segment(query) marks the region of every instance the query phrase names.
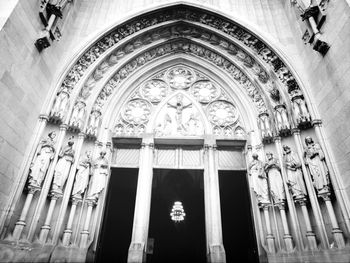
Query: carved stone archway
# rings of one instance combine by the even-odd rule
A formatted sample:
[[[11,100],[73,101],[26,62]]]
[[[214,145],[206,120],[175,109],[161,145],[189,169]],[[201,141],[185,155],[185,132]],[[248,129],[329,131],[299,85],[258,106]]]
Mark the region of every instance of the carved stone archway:
[[[108,169],[112,162],[113,138],[126,139],[127,144],[138,145],[135,152],[140,170],[132,240],[128,262],[142,262],[145,250],[152,178],[153,145],[159,137],[171,137],[174,144],[179,142],[175,139],[199,141],[205,150],[206,173],[211,182],[207,186],[207,232],[208,254],[211,262],[225,262],[224,245],[222,241],[216,162],[218,154],[215,149],[218,144],[233,147],[240,147],[247,162],[245,168],[250,171],[253,152],[263,161],[266,151],[274,153],[273,165],[280,168],[280,186],[285,192],[284,202],[277,202],[272,197],[265,203],[260,201],[254,182],[250,182],[256,234],[259,239],[259,255],[274,260],[292,255],[316,261],[318,248],[339,261],[345,245],[344,236],[350,230],[348,202],[341,189],[335,168],[325,146],[321,122],[302,83],[284,55],[261,35],[224,15],[192,5],[175,4],[142,14],[119,23],[107,30],[74,56],[53,88],[53,92],[39,120],[37,140],[33,142],[31,154],[25,162],[26,168],[6,220],[2,225],[2,242],[0,256],[3,261],[44,260],[66,259],[70,261],[84,261],[89,247],[95,250],[105,199],[104,190],[108,184]],[[291,173],[297,170],[307,190],[299,195],[293,193]],[[325,184],[315,188],[315,166],[324,167]],[[90,175],[86,168],[91,168],[92,180],[82,180],[80,191],[74,191],[78,176]],[[316,145],[307,140],[305,145],[301,140],[308,136],[315,138]],[[312,151],[323,157],[316,165]],[[190,105],[197,110],[185,114],[184,109]],[[326,225],[323,210],[327,210],[330,222]],[[330,254],[331,243],[338,248],[337,253]],[[92,152],[93,161],[83,152]],[[282,143],[292,147],[292,155]],[[37,162],[46,164],[35,170]],[[289,166],[290,159],[299,165]],[[57,133],[57,141],[53,137],[51,131]],[[173,124],[167,130],[166,121]],[[168,111],[177,106],[179,111]],[[51,137],[43,139],[49,132]]]

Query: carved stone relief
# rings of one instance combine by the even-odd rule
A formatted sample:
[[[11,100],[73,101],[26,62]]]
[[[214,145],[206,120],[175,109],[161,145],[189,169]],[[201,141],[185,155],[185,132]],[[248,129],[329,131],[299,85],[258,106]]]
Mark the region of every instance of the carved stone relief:
[[[222,32],[226,33],[229,37],[233,37],[255,53],[264,61],[271,66],[282,82],[287,88],[289,93],[299,89],[298,85],[289,70],[273,51],[264,43],[238,25],[224,18],[205,13],[201,11],[188,7],[183,7],[170,10],[165,10],[149,15],[147,14],[137,20],[126,23],[104,36],[98,41],[85,53],[80,58],[68,73],[62,84],[61,90],[66,88],[68,95],[86,71],[88,67],[96,63],[104,52],[111,48],[127,36],[153,25],[168,21],[181,19],[186,21],[202,23]],[[132,52],[143,44],[145,45],[161,38],[184,36],[199,38],[225,50],[236,57],[238,61],[241,61],[243,66],[255,74],[258,80],[263,84],[269,84],[269,74],[253,58],[240,48],[233,44],[229,40],[214,34],[212,32],[184,24],[180,24],[169,28],[163,28],[150,34],[142,36],[132,42],[125,44],[102,61],[99,61],[99,65],[85,83],[79,95],[82,98],[86,99],[89,95],[94,85],[111,66],[117,63],[119,59]],[[115,80],[116,83],[110,83],[111,86],[115,85],[138,66],[142,65],[151,58],[170,52],[169,46],[164,46],[151,53],[147,53],[143,56],[138,57],[136,61],[130,63],[119,72],[119,76]],[[220,56],[214,55],[202,49],[196,50],[198,56],[210,58],[216,65],[225,67],[226,61]],[[115,87],[106,86],[104,92],[107,92]]]
[[[117,136],[139,136],[144,131],[149,119],[151,112],[157,112],[156,120],[153,127],[155,136],[159,137],[170,136],[199,136],[204,134],[204,126],[202,118],[198,108],[194,104],[184,93],[191,97],[201,105],[206,113],[208,121],[212,123],[214,135],[228,137],[235,137],[245,138],[245,133],[244,129],[239,123],[239,116],[236,107],[230,102],[228,97],[220,87],[201,73],[193,69],[182,65],[178,65],[157,73],[140,85],[130,96],[128,101],[125,105],[121,116],[117,120],[114,131]],[[161,109],[157,109],[157,105],[168,95],[167,100],[163,105]],[[181,42],[178,46],[174,43],[171,47],[182,48]],[[151,95],[151,89],[157,96]]]

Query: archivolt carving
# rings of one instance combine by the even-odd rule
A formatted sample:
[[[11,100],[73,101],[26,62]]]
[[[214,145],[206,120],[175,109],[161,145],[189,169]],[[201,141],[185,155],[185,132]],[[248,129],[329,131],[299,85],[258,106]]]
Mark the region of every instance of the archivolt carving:
[[[212,44],[222,48],[242,62],[243,65],[256,75],[261,83],[269,83],[269,74],[252,57],[236,45],[230,42],[230,37],[234,38],[255,54],[256,54],[272,68],[282,82],[287,88],[289,93],[300,88],[289,70],[281,60],[267,45],[250,33],[236,24],[222,17],[212,14],[208,14],[204,11],[189,7],[180,6],[169,10],[163,10],[150,14],[146,14],[135,20],[130,21],[116,28],[104,36],[85,52],[73,66],[64,79],[61,86],[61,90],[65,89],[69,94],[73,88],[90,66],[97,64],[100,57],[104,57],[103,61],[99,65],[86,81],[83,88],[80,93],[80,97],[86,99],[89,95],[94,85],[110,67],[117,63],[122,57],[138,48],[143,44],[148,44],[161,38],[185,36],[190,37],[199,38]],[[226,34],[228,38],[225,39],[207,30],[191,25],[183,24],[161,29],[150,34],[141,35],[135,40],[125,43],[108,57],[102,56],[106,51],[119,43],[122,39],[148,27],[167,22],[174,21],[186,21],[199,23]],[[146,62],[147,58],[141,55],[136,63],[127,65],[132,68]],[[216,65],[223,65],[223,61],[221,57],[214,57]],[[120,78],[132,69],[124,68],[124,71],[120,71]],[[168,51],[164,48],[156,50],[161,54]]]
[[[191,53],[195,55],[200,56],[222,68],[230,74],[239,83],[246,88],[248,94],[252,99],[257,108],[258,112],[267,112],[267,108],[263,99],[258,90],[245,74],[230,62],[221,56],[196,44],[195,44],[181,40],[166,44],[146,52],[132,61],[116,72],[113,78],[105,85],[112,88],[111,92],[106,93],[104,87],[96,102],[101,108],[107,100],[109,96],[118,85],[109,85],[110,82],[121,84],[119,83],[124,79],[138,67],[143,65],[147,62],[143,62],[140,66],[137,61],[147,61],[148,62],[154,59],[167,54],[163,52],[159,52],[159,50],[165,50],[169,52],[182,52]],[[175,81],[169,82],[169,75],[162,73],[165,77],[164,81],[168,81],[169,86],[173,85]],[[129,64],[136,65],[138,66],[129,66]],[[190,78],[194,83],[194,79]],[[157,76],[158,79],[161,76]]]

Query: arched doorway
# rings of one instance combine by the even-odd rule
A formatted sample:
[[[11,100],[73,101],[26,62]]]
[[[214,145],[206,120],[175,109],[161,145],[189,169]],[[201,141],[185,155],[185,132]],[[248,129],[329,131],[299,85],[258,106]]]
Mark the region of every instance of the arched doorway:
[[[340,251],[345,247],[344,236],[349,224],[346,201],[339,188],[337,176],[324,143],[321,122],[313,110],[310,98],[288,61],[259,34],[224,16],[196,6],[176,4],[134,17],[115,26],[99,36],[75,57],[55,87],[47,107],[40,117],[39,132],[30,155],[26,161],[26,168],[4,230],[3,258],[10,261],[19,261],[25,258],[46,260],[91,261],[97,248],[106,202],[106,192],[111,176],[109,167],[139,168],[131,237],[128,255],[128,262],[141,262],[146,259],[154,166],[167,169],[203,169],[206,246],[207,260],[211,262],[225,262],[225,246],[222,233],[219,175],[220,170],[246,170],[250,176],[248,180],[250,200],[259,258],[273,260],[290,258],[290,254],[309,259],[319,247],[327,252],[335,244]],[[322,175],[326,184],[315,188],[314,170],[309,164],[328,167]],[[306,185],[300,193],[293,192],[289,177],[292,169],[298,169],[299,183]],[[252,168],[259,161],[264,162],[263,175],[256,178]],[[12,245],[20,240],[26,240],[33,249],[24,250]],[[318,164],[312,162],[315,150],[323,157]],[[271,189],[271,184],[280,191],[279,200]],[[300,166],[287,170],[291,159]],[[276,158],[266,159],[265,152],[272,152],[268,155]],[[273,175],[276,180],[266,182]],[[310,155],[309,162],[302,161]],[[35,248],[37,239],[41,246]],[[338,258],[338,253],[329,255]]]

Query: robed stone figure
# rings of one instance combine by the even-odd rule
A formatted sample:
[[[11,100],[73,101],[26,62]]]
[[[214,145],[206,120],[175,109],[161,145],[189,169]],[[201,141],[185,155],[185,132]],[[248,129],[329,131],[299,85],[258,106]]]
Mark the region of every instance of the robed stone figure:
[[[258,159],[258,154],[254,153],[253,153],[252,157],[253,159],[250,163],[248,169],[249,167],[249,174],[251,177],[251,183],[259,204],[266,204],[270,203],[269,199],[268,188],[267,178],[265,174],[264,167],[264,163]]]
[[[99,157],[94,161],[93,166],[93,173],[92,180],[90,184],[89,192],[88,193],[88,199],[93,199],[97,200],[99,196],[99,195],[105,187],[106,181],[108,174],[108,161],[106,157],[105,158],[106,153],[105,151],[101,151]]]
[[[319,144],[314,142],[310,136],[305,137],[305,142],[306,146],[304,150],[304,154],[305,162],[309,170],[312,177],[314,186],[319,194],[325,193],[329,192],[329,171],[326,165],[324,152]]]
[[[73,187],[72,194],[73,197],[81,198],[85,191],[89,182],[90,174],[91,176],[91,161],[92,163],[91,156],[91,152],[87,151],[78,166],[77,171],[75,178],[75,182]]]
[[[302,165],[300,160],[297,154],[291,150],[289,146],[285,145],[283,147],[284,154],[283,159],[286,169],[287,177],[288,181],[288,185],[292,192],[293,198],[298,199],[305,197],[307,194],[303,178],[302,168],[301,170]]]
[[[64,185],[68,177],[72,163],[74,162],[74,156],[75,152],[73,148],[74,141],[70,140],[69,140],[66,146],[62,148],[60,153],[59,156],[60,159],[58,161],[55,168],[52,190],[56,192],[61,193]]]
[[[274,158],[272,152],[271,154],[270,152],[266,154],[267,160],[264,167],[266,173],[269,181],[270,187],[270,193],[275,204],[276,203],[280,203],[284,202],[286,198],[285,195],[281,173],[281,169],[278,163],[278,159]]]
[[[43,181],[46,175],[49,166],[51,161],[54,157],[55,150],[54,145],[55,143],[54,138],[56,137],[56,133],[54,132],[50,132],[47,138],[43,139],[39,144],[37,148],[35,156],[30,168],[29,179],[29,186],[36,187],[41,187]]]

